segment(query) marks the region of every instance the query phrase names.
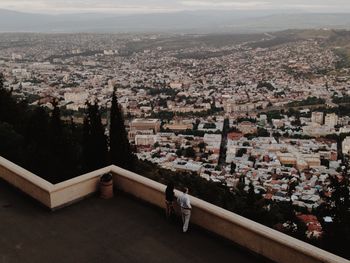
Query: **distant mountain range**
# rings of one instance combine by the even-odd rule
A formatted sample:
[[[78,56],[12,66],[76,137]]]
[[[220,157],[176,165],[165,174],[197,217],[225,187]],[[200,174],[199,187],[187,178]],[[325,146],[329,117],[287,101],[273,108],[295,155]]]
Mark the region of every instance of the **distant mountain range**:
[[[53,15],[26,13],[0,9],[0,32],[91,32],[109,32],[113,33],[134,32],[178,32],[189,33],[230,32],[234,33],[275,31],[289,29],[323,28],[346,29],[350,29],[350,14],[327,14],[303,13],[299,14],[289,13],[280,14],[271,11],[261,12],[247,11],[243,12],[231,11],[193,11],[170,13],[142,14],[128,15],[96,14],[75,14]]]

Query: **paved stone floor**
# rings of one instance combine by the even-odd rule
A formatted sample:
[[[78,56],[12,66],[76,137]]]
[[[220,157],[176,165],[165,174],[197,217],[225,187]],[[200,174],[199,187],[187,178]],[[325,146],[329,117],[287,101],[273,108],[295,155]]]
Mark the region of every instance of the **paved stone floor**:
[[[227,262],[238,262],[247,263],[264,261],[239,248],[227,241],[216,237],[196,227],[192,227],[190,233],[182,234],[179,222],[168,222],[164,217],[163,211],[127,196],[120,194],[110,200],[102,200],[97,197],[91,197],[78,203],[54,212],[49,211],[35,201],[4,183],[0,180],[0,263],[53,263],[114,262],[119,263],[132,262],[163,262],[167,263],[176,262],[186,263]]]

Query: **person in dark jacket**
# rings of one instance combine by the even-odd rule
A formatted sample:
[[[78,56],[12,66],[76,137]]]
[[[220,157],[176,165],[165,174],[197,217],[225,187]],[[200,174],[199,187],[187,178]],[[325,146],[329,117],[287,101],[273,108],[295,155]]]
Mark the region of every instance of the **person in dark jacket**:
[[[174,185],[171,181],[167,186],[166,190],[165,191],[165,196],[166,210],[166,214],[167,218],[168,218],[174,214],[175,212],[174,206],[175,200]]]

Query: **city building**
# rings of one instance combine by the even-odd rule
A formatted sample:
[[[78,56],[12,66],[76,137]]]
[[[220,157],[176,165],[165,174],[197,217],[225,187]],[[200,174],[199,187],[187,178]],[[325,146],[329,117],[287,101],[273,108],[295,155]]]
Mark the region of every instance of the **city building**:
[[[324,113],[322,112],[312,112],[311,117],[311,122],[314,123],[318,124],[323,125],[324,121]]]
[[[325,119],[325,126],[333,128],[338,124],[338,116],[334,113],[330,113],[332,114],[326,114]]]
[[[237,127],[239,131],[243,133],[244,134],[255,134],[257,131],[257,126],[253,123],[248,121],[244,121],[240,123],[239,123]]]
[[[138,131],[151,130],[155,133],[159,132],[160,130],[161,123],[160,120],[156,119],[134,119],[130,124],[130,131]]]
[[[345,138],[342,143],[342,153],[345,155],[350,155],[350,136],[349,136]]]

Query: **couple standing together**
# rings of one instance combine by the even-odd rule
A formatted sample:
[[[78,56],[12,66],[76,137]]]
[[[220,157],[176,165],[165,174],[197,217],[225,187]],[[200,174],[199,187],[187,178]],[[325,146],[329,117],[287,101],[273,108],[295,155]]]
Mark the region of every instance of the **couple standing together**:
[[[178,197],[177,201],[181,209],[181,212],[183,224],[183,232],[185,233],[187,232],[191,214],[191,210],[192,208],[190,203],[189,194],[188,196],[189,188],[185,187],[182,194]],[[167,217],[170,217],[173,213],[174,215],[174,204],[175,200],[174,185],[170,182],[167,187],[165,192],[166,202],[166,213]]]

